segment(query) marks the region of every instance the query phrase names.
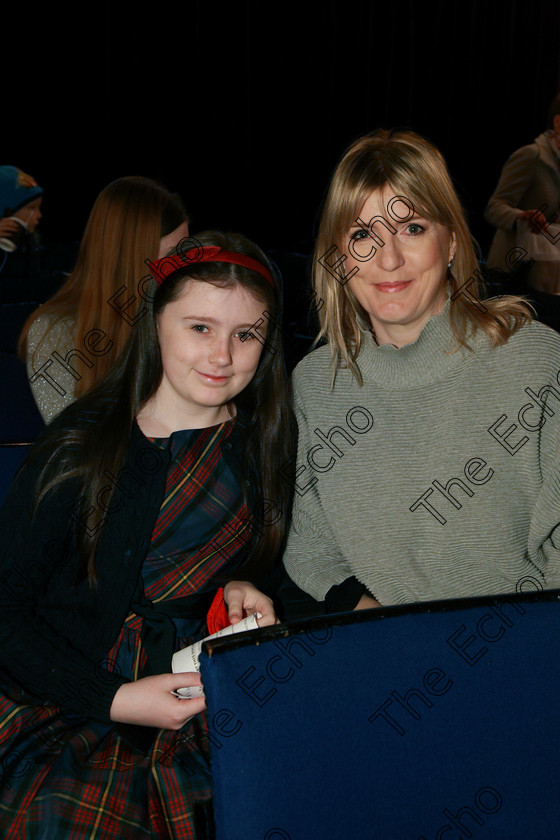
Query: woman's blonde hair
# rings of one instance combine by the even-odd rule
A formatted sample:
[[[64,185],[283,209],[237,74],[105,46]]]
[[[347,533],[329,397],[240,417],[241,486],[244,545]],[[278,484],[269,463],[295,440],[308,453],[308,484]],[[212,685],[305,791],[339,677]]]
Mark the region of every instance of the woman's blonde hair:
[[[388,207],[388,213],[395,223],[415,211],[429,220],[443,225],[457,239],[452,271],[448,271],[451,328],[458,344],[468,347],[468,337],[481,328],[496,346],[506,342],[510,335],[532,318],[524,298],[509,296],[484,301],[483,280],[465,217],[442,155],[429,141],[410,130],[392,131],[378,130],[356,140],[344,154],[333,175],[323,208],[313,262],[313,282],[316,295],[325,303],[319,310],[320,330],[317,341],[326,337],[332,348],[333,373],[343,361],[361,385],[362,379],[356,360],[361,344],[363,331],[371,327],[369,317],[347,284],[349,273],[344,261],[348,251],[348,234],[370,193],[386,186],[402,199]],[[381,236],[391,235],[382,230]]]
[[[73,320],[74,348],[80,351],[87,347],[83,340],[93,328],[104,331],[110,350],[102,355],[96,356],[94,365],[81,370],[76,386],[76,397],[88,392],[110,369],[128,340],[137,312],[144,304],[138,290],[139,282],[150,273],[144,261],[158,259],[160,240],[189,219],[180,198],[155,181],[141,176],[131,176],[115,180],[102,190],[92,208],[81,243],[75,268],[66,282],[52,298],[31,314],[24,326],[18,342],[18,353],[22,359],[26,359],[28,331],[38,316],[49,315],[49,328],[41,342],[62,318],[69,317]]]

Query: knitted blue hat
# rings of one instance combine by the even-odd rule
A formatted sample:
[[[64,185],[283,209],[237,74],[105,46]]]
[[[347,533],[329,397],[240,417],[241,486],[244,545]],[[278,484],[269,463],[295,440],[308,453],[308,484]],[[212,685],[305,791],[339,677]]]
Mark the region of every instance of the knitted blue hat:
[[[11,215],[24,206],[39,196],[43,194],[43,189],[37,185],[28,185],[30,181],[34,183],[32,178],[13,166],[4,165],[0,167],[0,218]]]

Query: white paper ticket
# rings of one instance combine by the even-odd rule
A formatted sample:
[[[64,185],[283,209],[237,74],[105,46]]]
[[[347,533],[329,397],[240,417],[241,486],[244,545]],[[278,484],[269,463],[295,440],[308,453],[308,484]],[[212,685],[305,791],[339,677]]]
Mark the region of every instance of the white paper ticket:
[[[172,658],[172,673],[191,672],[200,672],[199,658],[203,642],[237,633],[258,628],[257,618],[262,616],[258,612],[243,619],[234,625],[230,625],[216,633],[212,634],[197,642],[176,652]],[[178,696],[189,699],[204,696],[203,686],[191,686],[177,689],[174,693]]]

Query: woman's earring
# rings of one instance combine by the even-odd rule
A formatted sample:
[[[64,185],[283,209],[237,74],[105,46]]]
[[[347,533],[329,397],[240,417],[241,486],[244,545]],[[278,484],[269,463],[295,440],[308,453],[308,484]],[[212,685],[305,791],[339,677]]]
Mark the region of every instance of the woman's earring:
[[[449,269],[452,265],[454,261],[454,255],[448,263],[448,267]]]

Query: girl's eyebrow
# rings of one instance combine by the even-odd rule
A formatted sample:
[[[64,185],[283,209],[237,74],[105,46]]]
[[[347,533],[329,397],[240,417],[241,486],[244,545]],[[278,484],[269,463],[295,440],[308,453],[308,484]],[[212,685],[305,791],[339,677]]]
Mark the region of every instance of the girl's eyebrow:
[[[182,320],[190,320],[194,321],[220,325],[222,323],[216,319],[209,316],[204,316],[192,315],[190,316],[184,316]],[[254,327],[257,322],[246,322],[235,325],[235,329],[244,328],[249,328]]]

